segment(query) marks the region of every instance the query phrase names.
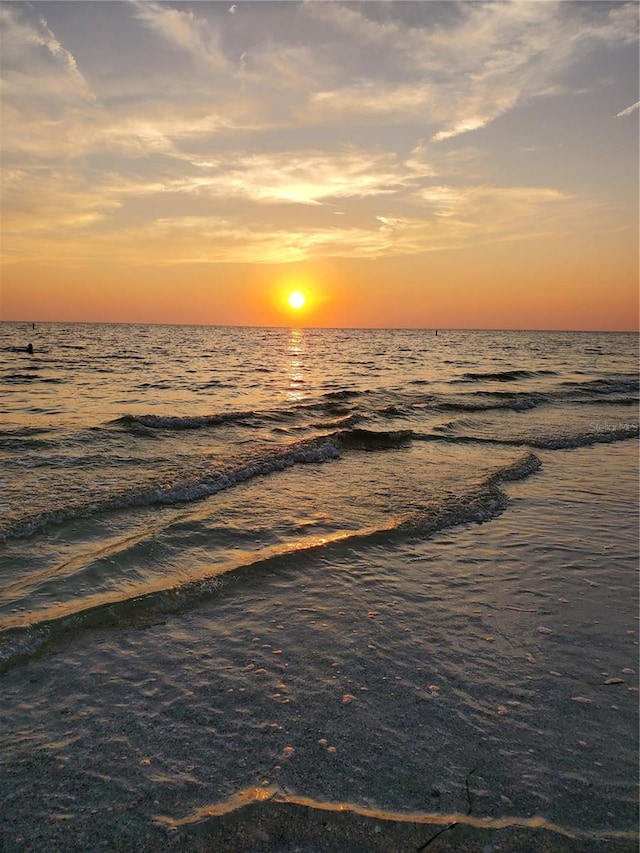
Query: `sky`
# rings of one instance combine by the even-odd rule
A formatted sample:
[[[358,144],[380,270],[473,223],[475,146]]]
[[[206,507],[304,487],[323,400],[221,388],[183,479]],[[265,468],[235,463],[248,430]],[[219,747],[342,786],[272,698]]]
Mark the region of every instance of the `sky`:
[[[1,262],[0,319],[346,327],[636,330],[638,326],[638,3],[570,0],[334,2],[330,0],[300,2],[157,2],[151,0],[0,3]],[[305,305],[293,310],[286,299],[294,289],[305,295]]]

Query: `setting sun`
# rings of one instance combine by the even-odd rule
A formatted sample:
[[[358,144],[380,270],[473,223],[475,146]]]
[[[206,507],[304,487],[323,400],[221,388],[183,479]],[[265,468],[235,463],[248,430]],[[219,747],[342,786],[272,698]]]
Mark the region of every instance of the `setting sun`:
[[[296,310],[300,309],[305,305],[306,299],[305,295],[300,291],[294,291],[289,294],[288,299],[288,303],[290,307]]]

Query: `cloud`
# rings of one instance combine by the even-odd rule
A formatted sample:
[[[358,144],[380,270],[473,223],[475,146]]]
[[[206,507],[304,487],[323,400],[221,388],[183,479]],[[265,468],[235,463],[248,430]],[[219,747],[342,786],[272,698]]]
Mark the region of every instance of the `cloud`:
[[[628,116],[640,108],[640,100],[625,109],[617,113],[615,117],[623,117]]]
[[[429,83],[419,84],[379,84],[372,82],[362,82],[351,86],[344,86],[338,89],[314,92],[310,96],[307,116],[313,121],[332,120],[340,120],[349,115],[358,117],[367,115],[377,121],[389,117],[404,121],[412,118],[416,122],[429,122],[430,116],[426,111],[436,106],[439,98],[436,88]]]
[[[628,45],[637,43],[639,38],[639,19],[640,11],[636,2],[628,2],[623,4],[611,4],[605,19],[587,23],[577,37],[583,39],[591,39],[613,44],[619,43]]]
[[[316,228],[302,227],[283,230],[263,222],[249,225],[236,221],[193,217],[195,218],[160,220],[150,226],[147,233],[154,245],[159,238],[169,241],[170,251],[160,263],[218,263],[222,262],[259,263],[284,263],[295,262],[316,256],[337,257],[341,256],[376,257],[386,248],[379,228],[373,231],[355,227],[335,228]],[[136,240],[140,240],[141,234],[136,234]]]
[[[371,18],[379,16],[378,3],[345,8],[339,3],[307,3],[304,8],[315,19],[333,27],[337,34],[369,44],[385,60],[373,67],[360,68],[356,81],[311,93],[309,100],[309,118],[318,121],[337,121],[350,116],[370,121],[386,117],[388,121],[417,123],[435,128],[431,138],[437,142],[481,129],[525,101],[535,97],[548,97],[568,91],[561,81],[568,68],[583,58],[599,43],[625,45],[637,40],[637,9],[634,4],[590,8],[590,4],[515,1],[511,2],[450,4],[444,16],[440,4],[422,3],[411,24],[403,24],[401,19],[382,22]],[[396,58],[396,79],[379,78],[379,69],[390,70],[391,56]]]
[[[511,223],[525,219],[533,219],[545,210],[547,215],[552,206],[571,200],[570,196],[554,188],[538,187],[509,187],[440,185],[427,187],[418,191],[414,194],[428,206],[436,217],[456,217],[460,220],[479,222],[486,218],[490,224],[490,228],[498,230],[508,228]]]
[[[135,10],[135,17],[143,23],[147,28],[161,36],[169,44],[188,53],[195,59],[218,70],[222,70],[228,67],[227,61],[220,48],[218,34],[205,19],[199,17],[191,11],[173,8],[167,3],[156,2],[156,0],[130,0]]]
[[[501,240],[531,239],[542,233],[557,233],[594,214],[587,199],[574,199],[539,178],[540,186],[522,187],[524,165],[513,155],[440,144],[483,127],[528,100],[571,90],[575,63],[606,47],[629,43],[629,26],[635,14],[630,5],[546,3],[374,4],[250,4],[233,17],[222,4],[175,4],[137,0],[123,7],[129,50],[144,46],[124,73],[107,52],[95,65],[90,51],[75,50],[81,25],[64,30],[65,15],[58,17],[60,40],[29,4],[0,6],[4,78],[2,123],[5,249],[7,256],[76,263],[118,258],[127,263],[279,262],[331,256],[380,257],[461,248]],[[62,43],[65,31],[79,59]],[[489,185],[499,171],[504,186]],[[617,115],[629,115],[639,107],[635,104]]]
[[[630,5],[583,15],[582,4],[524,3],[416,4],[410,22],[381,4],[308,3],[287,18],[288,4],[275,11],[279,30],[266,16],[264,31],[243,14],[230,24],[228,14],[216,15],[217,4],[194,4],[192,8],[153,0],[129,0],[135,19],[147,30],[194,61],[192,76],[185,80],[183,71],[161,91],[117,98],[115,82],[110,82],[111,102],[98,102],[71,53],[62,46],[46,24],[16,7],[3,7],[5,86],[3,97],[3,150],[32,156],[72,158],[109,150],[131,158],[160,153],[180,158],[182,144],[236,129],[251,133],[278,127],[321,127],[323,135],[338,125],[408,124],[421,126],[420,134],[438,143],[483,128],[529,98],[546,96],[562,91],[559,76],[575,58],[587,52],[594,41],[616,44],[628,38],[628,25],[635,13]],[[236,59],[227,59],[221,48],[223,32],[225,48]]]
[[[102,101],[95,95],[71,52],[62,46],[43,19],[33,15],[29,4],[0,7],[0,36],[2,40],[2,116],[0,136],[4,164],[14,167],[37,161],[71,160],[107,152],[130,158],[139,158],[160,153],[180,158],[179,143],[213,136],[236,125],[248,129],[263,120],[251,99],[224,89],[217,90],[215,98],[207,91],[176,99],[171,92],[158,91],[130,96],[126,87],[112,103]],[[149,26],[155,26],[189,49],[206,51],[196,23],[188,14],[146,2],[141,12]]]
[[[256,154],[240,153],[234,154],[226,153],[224,157],[196,162],[200,169],[197,174],[176,181],[170,186],[176,191],[201,192],[218,196],[237,196],[260,202],[292,202],[308,205],[314,205],[333,198],[378,196],[393,193],[413,183],[426,167],[415,162],[408,168],[391,152],[373,151],[349,146],[336,152],[308,150]]]
[[[318,63],[317,51],[313,48],[305,45],[294,44],[292,45],[278,45],[276,49],[272,44],[265,49],[252,52],[254,82],[265,82],[269,87],[286,85],[290,88],[297,88],[305,96],[310,87],[314,87],[323,71],[322,63]]]
[[[404,162],[395,153],[347,146],[334,152],[325,152],[315,149],[270,153],[226,152],[223,156],[190,162],[178,156],[155,167],[153,175],[147,176],[148,170],[130,168],[128,175],[105,171],[86,176],[70,167],[63,169],[6,167],[3,181],[3,224],[6,232],[21,233],[51,231],[57,228],[88,228],[101,221],[106,229],[116,227],[118,221],[128,222],[128,209],[136,204],[139,216],[167,215],[179,204],[181,209],[199,211],[214,199],[218,208],[244,204],[247,218],[254,218],[265,204],[296,205],[320,208],[337,200],[382,198],[409,190],[417,190],[431,172],[423,145],[418,145]],[[156,138],[151,127],[148,143],[164,153],[164,137]],[[145,128],[138,128],[135,138],[143,138]],[[124,138],[130,145],[131,133],[127,129]]]
[[[80,103],[84,106],[92,105],[96,99],[87,81],[80,71],[73,55],[61,45],[42,17],[27,19],[19,7],[5,6],[0,8],[0,41],[2,45],[2,105],[32,105],[50,115],[57,115],[68,103]]]
[[[422,216],[379,216],[384,228],[384,234],[392,254],[418,254],[449,249],[462,249],[489,243],[537,239],[543,236],[553,236],[571,229],[571,224],[585,213],[585,209],[570,197],[552,188],[520,187],[503,188],[486,186],[474,187],[434,186],[420,191],[419,196],[424,208]],[[572,203],[575,208],[567,210]]]
[[[414,147],[405,161],[405,166],[417,176],[424,177],[434,177],[437,173],[433,163],[433,157],[424,139],[420,139]]]
[[[454,124],[447,129],[439,132],[433,135],[433,141],[441,141],[465,133],[485,127],[496,115],[484,115],[470,116]]]
[[[286,69],[290,58],[292,68],[303,60],[310,70],[314,62],[311,52],[293,48],[279,57],[286,64],[277,72],[274,65],[264,66],[278,83],[277,93],[264,88],[265,74],[255,67],[252,82],[261,86],[250,95],[238,90],[236,83],[252,79],[243,70],[247,56],[240,55],[238,81],[230,67],[219,68],[226,62],[216,48],[216,35],[209,22],[199,20],[193,13],[152,2],[130,4],[145,27],[194,58],[199,66],[187,80],[178,78],[162,88],[154,87],[153,72],[145,89],[144,79],[135,84],[127,77],[120,88],[115,78],[105,87],[100,76],[95,77],[109,94],[104,101],[96,97],[71,52],[64,48],[43,19],[36,17],[28,4],[0,8],[0,34],[2,38],[2,115],[0,134],[3,157],[13,166],[34,160],[70,160],[108,152],[132,159],[160,154],[181,159],[180,144],[213,137],[236,128],[248,133],[286,124],[286,116],[274,116],[270,97],[282,100],[281,85],[296,86],[295,74]],[[216,70],[215,86],[210,85],[212,68]]]
[[[19,169],[5,168],[2,177],[2,221],[5,240],[11,235],[30,235],[59,230],[65,231],[83,229],[105,219],[122,206],[121,194],[111,187],[95,187],[68,169]]]
[[[248,222],[243,219],[212,216],[186,216],[182,217],[162,217],[144,224],[114,231],[103,231],[93,234],[91,239],[80,243],[70,234],[60,231],[40,235],[10,234],[5,247],[7,252],[4,262],[21,261],[53,262],[75,266],[116,259],[122,264],[158,266],[227,263],[285,263],[296,262],[312,257],[375,257],[385,252],[386,242],[379,224],[372,230],[355,227],[331,227],[321,228],[305,226],[284,229],[264,220]]]
[[[35,158],[45,161],[61,158],[69,161],[89,155],[107,152],[129,158],[139,158],[157,154],[184,159],[179,144],[213,136],[233,127],[236,120],[241,121],[242,104],[236,104],[237,118],[216,110],[211,104],[195,104],[173,105],[158,101],[148,101],[143,104],[108,110],[97,104],[67,103],[61,118],[44,116],[39,110],[31,109],[8,102],[4,103],[0,134],[5,160],[13,159],[22,162]]]
[[[128,183],[115,174],[100,186],[88,187],[78,184],[71,176],[61,174],[35,182],[28,175],[16,174],[13,181],[14,204],[8,217],[5,250],[8,260],[35,260],[77,264],[117,259],[120,263],[154,265],[210,263],[282,263],[330,257],[376,258],[464,248],[496,241],[532,239],[566,230],[585,213],[585,204],[551,188],[436,185],[410,190],[405,203],[412,202],[413,215],[399,214],[384,195],[377,197],[376,208],[389,210],[373,216],[363,207],[342,209],[338,225],[332,208],[305,207],[297,216],[269,218],[248,200],[239,212],[223,214],[191,213],[175,216],[176,203],[162,201],[165,193],[184,193],[185,202],[193,195],[193,188],[164,182]],[[127,211],[130,200],[139,208],[146,197],[146,221],[130,221]],[[320,165],[309,156],[305,166]],[[79,240],[82,230],[88,236]]]

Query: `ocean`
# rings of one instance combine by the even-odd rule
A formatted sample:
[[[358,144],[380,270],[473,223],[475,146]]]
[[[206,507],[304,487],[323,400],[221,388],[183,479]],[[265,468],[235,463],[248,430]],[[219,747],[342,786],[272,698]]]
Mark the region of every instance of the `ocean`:
[[[638,662],[638,336],[628,333],[294,329],[1,322],[0,673],[0,847],[3,851],[212,849],[225,850],[382,850],[393,827],[408,822],[426,843],[434,826],[447,830],[431,849],[453,849],[466,828],[475,827],[491,846],[503,831],[522,831],[519,850],[544,838],[550,849],[637,848]],[[346,812],[363,820],[357,834],[341,847],[334,821]],[[322,814],[328,840],[314,842],[306,814]],[[278,832],[262,821],[261,805],[288,818]]]

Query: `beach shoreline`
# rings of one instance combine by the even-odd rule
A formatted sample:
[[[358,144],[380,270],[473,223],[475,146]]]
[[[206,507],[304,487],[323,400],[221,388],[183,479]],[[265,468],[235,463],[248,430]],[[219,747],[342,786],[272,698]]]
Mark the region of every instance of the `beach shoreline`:
[[[349,689],[328,719],[338,751],[316,745],[314,697],[306,690],[273,693],[282,711],[273,724],[249,698],[237,707],[238,686],[211,693],[219,669],[210,658],[194,671],[191,649],[204,629],[208,648],[218,627],[206,615],[211,606],[138,630],[92,632],[59,650],[11,670],[0,678],[4,697],[0,793],[7,807],[0,834],[3,851],[184,850],[264,853],[415,850],[437,834],[428,851],[600,853],[631,853],[638,843],[633,826],[633,782],[620,762],[625,755],[630,770],[637,743],[630,727],[637,718],[637,675],[627,665],[637,651],[637,634],[627,624],[619,582],[632,558],[628,526],[635,508],[627,503],[628,520],[622,514],[633,472],[622,486],[620,473],[634,456],[632,441],[611,447],[544,453],[542,470],[531,478],[505,486],[510,502],[504,514],[488,523],[437,533],[419,547],[432,554],[446,554],[447,573],[467,554],[500,564],[519,530],[521,547],[543,567],[563,565],[562,574],[548,576],[544,609],[519,605],[526,590],[511,589],[497,572],[487,584],[493,635],[486,637],[487,647],[500,654],[501,636],[533,677],[526,701],[535,720],[522,729],[523,687],[508,690],[520,699],[481,710],[484,732],[478,741],[456,742],[466,730],[455,723],[456,704],[441,705],[455,685],[443,685],[410,705],[401,684],[385,695],[389,681],[382,675],[373,712],[407,715],[404,725],[427,737],[431,767],[389,742],[389,755],[384,756],[385,722],[380,719],[382,751],[377,781],[371,776],[366,798],[345,797],[363,771],[354,769],[372,748],[360,710],[372,695],[357,692],[354,674]],[[535,729],[545,716],[558,728],[557,754],[549,753],[548,789],[505,790],[508,774],[517,785],[519,753],[548,752]],[[152,662],[168,671],[169,662],[161,663],[178,634],[188,643],[172,657],[180,667],[181,739],[176,740],[174,700],[165,704],[162,692],[144,704],[139,687],[157,678],[139,679]],[[588,574],[570,526],[586,515],[602,521],[590,549],[607,549],[608,515],[627,525],[626,539],[613,549],[617,576],[595,558]],[[221,737],[220,748],[257,725],[260,739],[249,738],[235,758],[219,753],[200,706],[191,707],[196,689],[207,690],[209,714],[250,716],[234,733]],[[309,594],[298,579],[294,598],[287,594],[285,578],[271,575],[255,586],[277,584],[279,628],[293,618],[293,605],[316,593],[311,574]],[[265,659],[278,661],[278,678],[295,682],[293,658],[273,657],[273,645],[263,642]],[[580,671],[578,636],[599,660],[597,673]],[[221,763],[217,797],[203,780],[210,762]],[[248,610],[257,593],[248,589],[230,612]],[[439,729],[429,735],[421,726],[440,706]],[[248,676],[261,672],[254,642]],[[558,583],[575,594],[570,604],[553,589]],[[339,673],[349,671],[348,651],[342,648]],[[622,622],[616,639],[608,632],[613,616]],[[421,624],[407,615],[404,629],[415,633]],[[239,645],[248,657],[252,628]],[[395,662],[409,672],[416,666],[396,655]],[[532,627],[525,646],[519,638],[527,621]],[[607,769],[602,767],[608,749],[618,750]],[[240,630],[227,623],[220,642]],[[255,782],[243,789],[229,774]],[[280,747],[265,749],[269,730]],[[489,663],[482,650],[478,663],[483,671]],[[369,610],[371,630],[379,617]],[[570,560],[566,543],[577,552]]]

